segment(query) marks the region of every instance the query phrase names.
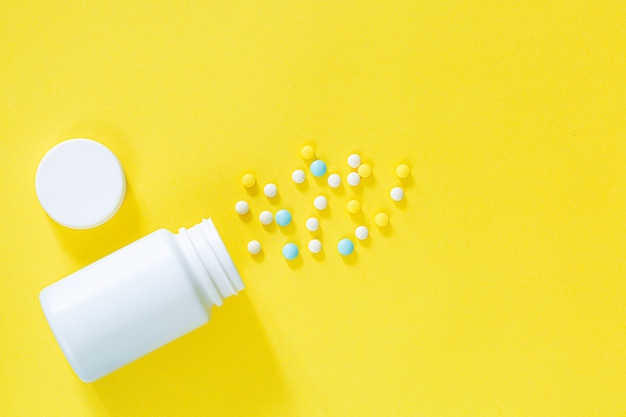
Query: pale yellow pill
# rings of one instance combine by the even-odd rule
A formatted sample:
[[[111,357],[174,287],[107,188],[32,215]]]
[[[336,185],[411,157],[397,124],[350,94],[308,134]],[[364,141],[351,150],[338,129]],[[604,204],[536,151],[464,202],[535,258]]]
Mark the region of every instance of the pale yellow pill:
[[[359,202],[356,200],[349,200],[346,206],[347,211],[351,214],[355,214],[359,212],[361,210],[361,206]]]
[[[410,174],[410,169],[408,165],[404,164],[401,164],[397,166],[396,170],[396,174],[399,178],[403,179],[408,177]]]
[[[246,188],[251,188],[256,184],[256,180],[253,174],[248,173],[243,176],[241,181],[242,181],[243,186]]]
[[[315,155],[314,147],[307,145],[301,149],[301,155],[303,159],[308,160],[313,159]]]
[[[372,169],[370,165],[366,164],[362,164],[358,167],[357,171],[360,177],[365,178],[369,177],[371,175],[372,171]]]
[[[388,215],[386,213],[380,212],[381,213],[377,213],[374,219],[375,222],[377,226],[382,227],[384,227],[388,225],[389,219]]]

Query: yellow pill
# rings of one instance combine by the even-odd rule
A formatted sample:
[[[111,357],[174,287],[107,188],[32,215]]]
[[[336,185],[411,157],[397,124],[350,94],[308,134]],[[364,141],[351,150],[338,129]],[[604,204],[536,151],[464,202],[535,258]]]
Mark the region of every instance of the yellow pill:
[[[301,150],[301,155],[305,160],[309,160],[314,158],[315,154],[314,148],[312,146],[306,145]]]
[[[376,224],[376,225],[380,227],[384,227],[388,224],[389,220],[388,214],[381,212],[377,214],[376,215],[374,220]]]
[[[371,175],[372,171],[372,169],[370,165],[366,164],[362,164],[358,167],[357,171],[360,177],[365,178],[369,177]]]
[[[403,179],[408,177],[410,174],[410,169],[408,165],[404,164],[401,164],[397,166],[396,170],[396,174],[399,178]]]
[[[248,173],[243,176],[241,182],[242,180],[242,185],[246,188],[251,188],[256,184],[256,180],[254,176],[254,175]]]
[[[361,207],[360,203],[356,200],[351,200],[347,203],[346,207],[347,211],[351,214],[355,214],[359,212],[361,208]]]

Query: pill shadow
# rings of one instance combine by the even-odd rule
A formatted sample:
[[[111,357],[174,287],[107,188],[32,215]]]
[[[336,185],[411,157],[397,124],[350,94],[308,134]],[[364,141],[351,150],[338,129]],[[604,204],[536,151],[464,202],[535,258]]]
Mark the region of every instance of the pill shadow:
[[[250,254],[250,256],[253,261],[257,263],[261,263],[264,261],[265,257],[265,252],[264,250],[260,250],[262,251],[255,255]]]
[[[326,256],[325,253],[325,251],[322,247],[322,249],[320,252],[316,253],[311,253],[312,258],[317,261],[320,262],[324,260]]]
[[[226,300],[224,306],[213,310],[214,316],[209,323],[112,374],[84,387],[96,392],[109,415],[122,416],[239,415],[267,416],[276,414],[287,401],[284,381],[279,369],[279,365],[249,298],[245,291],[236,297]]]
[[[393,233],[393,227],[390,221],[387,225],[382,227],[378,226],[377,227],[382,236],[388,237],[392,235]]]
[[[329,187],[332,193],[338,196],[342,196],[345,195],[346,191],[346,187],[344,185],[343,181],[342,181],[339,186],[335,188]]]
[[[408,177],[400,179],[400,184],[401,182],[403,188],[410,189],[414,187],[415,182],[412,174],[411,173]]]
[[[297,182],[295,185],[297,190],[301,191],[299,192],[304,192],[308,190],[309,186],[309,181],[305,180],[304,182],[298,184]]]
[[[351,266],[356,264],[358,260],[358,254],[357,250],[354,250],[351,254],[346,256],[342,255],[340,255],[341,258],[344,263]]]
[[[372,240],[370,236],[368,234],[368,236],[366,239],[362,240],[357,239],[357,241],[361,246],[366,247],[370,247],[372,243]]]
[[[290,236],[295,235],[297,230],[296,229],[295,223],[296,222],[292,221],[286,226],[279,226],[278,228],[281,232],[282,234]]]
[[[302,268],[303,264],[302,254],[300,253],[295,259],[291,260],[284,259],[289,268],[293,270],[298,270]]]
[[[394,202],[394,206],[403,211],[406,210],[407,206],[407,198],[406,196],[401,200],[396,202],[395,200]]]
[[[267,200],[270,204],[275,206],[280,204],[282,202],[282,198],[280,193],[278,193],[273,197],[269,198],[268,196],[267,199]]]
[[[251,210],[247,210],[249,211],[247,213],[243,215],[239,215],[240,219],[245,223],[249,223],[252,221],[253,217]]]
[[[260,193],[260,189],[258,185],[258,184],[255,183],[255,185],[249,188],[245,187],[244,187],[248,195],[253,197],[258,195]]]

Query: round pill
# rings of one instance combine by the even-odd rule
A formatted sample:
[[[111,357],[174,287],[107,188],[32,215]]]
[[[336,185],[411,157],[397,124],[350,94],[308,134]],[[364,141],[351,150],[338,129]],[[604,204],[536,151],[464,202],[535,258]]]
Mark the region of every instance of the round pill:
[[[301,149],[301,152],[300,152],[303,159],[308,160],[312,159],[315,155],[314,147],[307,145]]]
[[[288,260],[292,260],[295,259],[298,255],[299,251],[297,246],[293,243],[288,243],[283,246],[282,250],[282,254],[284,258]]]
[[[394,187],[391,191],[390,193],[391,199],[397,202],[401,201],[404,197],[404,192],[402,188],[398,187]]]
[[[268,225],[272,223],[273,219],[273,216],[271,212],[266,210],[260,213],[259,218],[260,222],[264,225]]]
[[[236,203],[235,208],[236,212],[240,215],[244,215],[248,213],[249,209],[249,205],[246,201],[242,200]]]
[[[276,213],[275,217],[276,223],[280,226],[284,226],[282,227],[289,225],[292,219],[291,213],[288,210],[282,209]]]
[[[248,173],[243,176],[241,182],[242,180],[242,185],[246,188],[251,188],[256,184],[256,180],[253,174]]]
[[[356,200],[351,200],[346,204],[346,207],[347,211],[351,214],[356,214],[360,211],[361,207],[360,203]]]
[[[372,172],[372,169],[370,165],[366,164],[362,164],[358,167],[357,172],[361,178],[366,178],[370,176]]]
[[[322,244],[320,240],[316,239],[311,239],[308,244],[308,248],[311,253],[316,254],[320,252],[322,248]]]
[[[361,157],[357,154],[352,154],[348,157],[347,162],[350,167],[355,169],[358,168],[361,163]]]
[[[369,232],[367,227],[360,225],[362,226],[358,226],[355,230],[355,236],[360,240],[364,240],[368,238]]]
[[[292,174],[292,179],[294,183],[299,184],[303,183],[305,180],[305,173],[303,170],[297,169],[298,170],[294,170]]]
[[[314,232],[318,230],[319,228],[319,221],[318,219],[314,217],[311,217],[307,219],[305,225],[307,230],[311,232]]]
[[[310,168],[311,173],[316,177],[320,177],[324,175],[326,172],[327,166],[326,168],[326,163],[321,160],[316,160],[311,163]]]
[[[326,197],[322,196],[317,196],[314,200],[314,207],[319,210],[323,210],[326,209],[327,205],[327,201]]]
[[[337,174],[330,174],[328,178],[328,185],[332,188],[338,188],[341,184],[341,177]]]
[[[404,164],[401,164],[397,166],[396,170],[396,174],[398,177],[403,179],[408,177],[410,174],[410,169],[408,165]]]
[[[257,255],[260,252],[262,248],[260,242],[256,240],[252,240],[248,243],[247,248],[249,253],[253,255]]]
[[[276,196],[277,194],[277,187],[275,184],[271,183],[268,184],[264,186],[264,193],[268,198],[272,198]]]
[[[354,248],[354,243],[349,239],[348,238],[344,238],[339,241],[337,247],[338,250],[341,255],[345,256],[349,255],[353,252]]]
[[[356,172],[350,172],[352,173],[348,174],[347,179],[348,184],[353,187],[358,186],[360,183],[361,178],[359,174]]]
[[[380,212],[375,216],[374,220],[377,226],[381,227],[385,227],[388,223],[389,222],[389,218],[387,214],[382,212]]]

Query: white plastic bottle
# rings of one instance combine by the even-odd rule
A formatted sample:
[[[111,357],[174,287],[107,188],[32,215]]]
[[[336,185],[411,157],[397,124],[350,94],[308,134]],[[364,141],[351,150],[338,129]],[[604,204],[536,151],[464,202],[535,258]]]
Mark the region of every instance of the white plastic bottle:
[[[218,233],[211,220],[205,220],[189,229],[181,228],[176,235],[162,228],[43,289],[40,294],[41,305],[54,334],[72,368],[83,382],[92,382],[208,322],[212,305],[221,306],[224,298],[234,295],[243,289],[244,285]]]

